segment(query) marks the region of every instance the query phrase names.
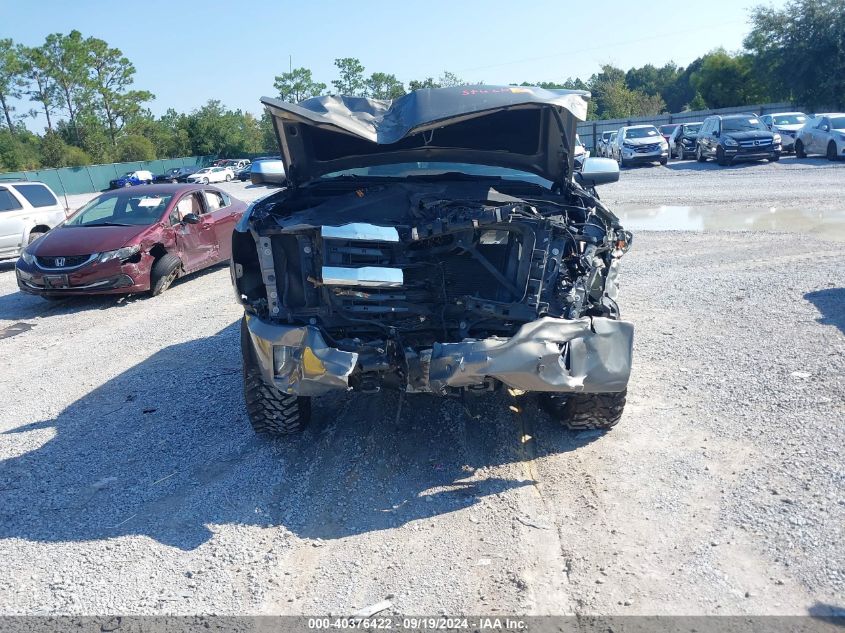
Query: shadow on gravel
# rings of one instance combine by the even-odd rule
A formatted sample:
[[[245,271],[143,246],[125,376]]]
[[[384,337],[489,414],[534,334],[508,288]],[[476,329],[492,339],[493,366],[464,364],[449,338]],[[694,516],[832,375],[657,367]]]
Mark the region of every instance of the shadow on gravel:
[[[38,296],[18,291],[0,297],[0,321],[5,319],[14,321],[42,317],[81,312],[92,310],[103,310],[124,307],[136,301],[143,300],[162,300],[158,298],[151,298],[146,294],[120,295],[91,295],[70,296],[52,300],[48,300]],[[228,267],[228,263],[215,265],[177,280],[173,283],[173,288],[217,271],[224,267]]]
[[[803,296],[806,300],[812,303],[821,314],[821,318],[817,322],[827,325],[834,325],[845,335],[845,288],[830,288],[828,289],[815,291],[807,293]]]
[[[760,165],[764,165],[769,162],[765,160],[749,161],[739,161],[727,166],[719,166],[715,161],[711,160],[701,163],[694,159],[680,161],[672,161],[667,164],[665,168],[675,171],[700,171],[723,170],[741,169]]]
[[[82,541],[140,534],[187,551],[209,541],[216,525],[268,526],[283,525],[302,538],[332,539],[392,528],[420,519],[430,519],[473,506],[483,498],[533,484],[520,461],[576,449],[601,436],[597,433],[569,434],[537,410],[536,402],[493,395],[462,401],[389,393],[370,396],[341,395],[316,400],[312,424],[301,436],[273,441],[253,436],[242,401],[238,322],[215,335],[166,348],[97,388],[50,419],[5,431],[2,440],[12,457],[0,462],[0,537],[49,542]],[[517,464],[491,472],[488,467]]]

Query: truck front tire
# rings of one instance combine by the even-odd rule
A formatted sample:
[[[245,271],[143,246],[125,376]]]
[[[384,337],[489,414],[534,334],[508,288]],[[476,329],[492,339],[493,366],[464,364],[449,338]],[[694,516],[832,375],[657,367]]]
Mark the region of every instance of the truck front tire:
[[[626,401],[626,391],[615,393],[579,394],[541,394],[540,399],[541,406],[555,419],[568,429],[574,431],[597,430],[603,430],[611,428],[620,421]]]
[[[264,382],[255,354],[245,318],[241,322],[241,346],[243,365],[243,377],[244,397],[250,422],[256,433],[274,436],[292,435],[301,432],[310,421],[311,407],[310,398],[286,394]]]

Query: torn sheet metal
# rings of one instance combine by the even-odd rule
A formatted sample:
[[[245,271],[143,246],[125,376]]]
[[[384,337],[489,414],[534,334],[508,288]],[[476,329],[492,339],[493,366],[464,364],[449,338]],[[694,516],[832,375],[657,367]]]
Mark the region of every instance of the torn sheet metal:
[[[494,377],[509,386],[527,391],[601,393],[625,390],[630,375],[633,343],[633,323],[602,318],[568,320],[546,317],[522,326],[514,336],[508,339],[496,338],[433,345],[428,379],[433,392],[441,392],[447,387],[463,387],[481,384],[487,376]],[[569,357],[569,368],[566,367],[565,356]]]
[[[256,318],[250,318],[247,323],[254,350],[266,382],[275,385],[281,392],[306,396],[321,395],[336,389],[347,389],[349,377],[358,361],[358,353],[339,350],[328,346],[319,330],[311,326],[298,327],[273,325]],[[274,353],[274,347],[285,349],[280,352]]]
[[[621,391],[626,388],[631,368],[633,337],[633,323],[602,318],[568,320],[546,317],[524,325],[512,338],[494,338],[439,344],[414,355],[418,362],[409,362],[409,391],[443,394],[447,389],[483,385],[488,378],[494,378],[511,387],[527,391],[600,393]],[[296,327],[273,325],[251,317],[248,324],[258,360],[267,381],[286,393],[309,396],[322,394],[335,389],[347,389],[349,377],[358,362],[358,354],[329,347],[318,329],[312,326]],[[274,348],[284,347],[286,351],[274,357]]]

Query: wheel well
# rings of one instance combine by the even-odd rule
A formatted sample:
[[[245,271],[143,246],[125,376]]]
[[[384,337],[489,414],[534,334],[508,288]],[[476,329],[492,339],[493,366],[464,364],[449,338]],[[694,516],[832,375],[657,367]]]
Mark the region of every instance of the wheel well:
[[[150,255],[152,255],[156,260],[163,256],[167,251],[163,245],[157,242],[149,251]]]
[[[35,225],[30,231],[30,233],[45,233],[49,231],[51,227],[44,225]]]

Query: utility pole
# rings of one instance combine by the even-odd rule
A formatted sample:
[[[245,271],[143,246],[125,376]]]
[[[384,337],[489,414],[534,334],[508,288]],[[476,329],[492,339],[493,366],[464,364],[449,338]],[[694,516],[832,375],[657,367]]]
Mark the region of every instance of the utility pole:
[[[292,55],[289,54],[289,73],[293,72],[292,71]]]

